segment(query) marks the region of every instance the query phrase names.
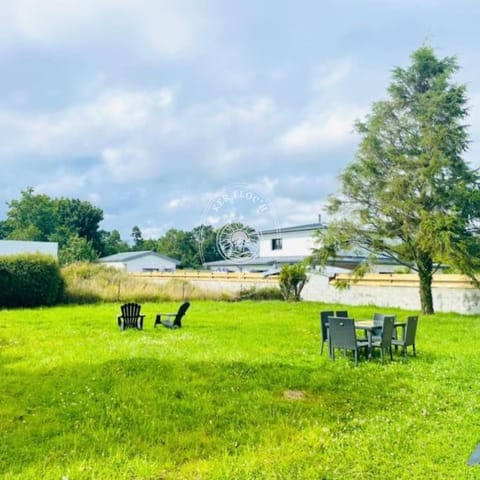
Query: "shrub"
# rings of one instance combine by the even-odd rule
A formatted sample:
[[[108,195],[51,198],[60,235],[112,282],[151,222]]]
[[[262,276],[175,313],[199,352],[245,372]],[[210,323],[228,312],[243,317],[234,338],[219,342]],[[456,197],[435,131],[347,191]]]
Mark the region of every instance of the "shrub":
[[[306,268],[305,264],[301,264],[288,265],[284,265],[281,270],[279,278],[280,286],[280,290],[284,299],[287,300],[292,300],[299,301],[300,299],[301,292],[307,280]]]
[[[9,255],[0,257],[0,306],[5,307],[22,307],[49,306],[57,303],[62,294],[63,288],[63,282],[59,267],[58,262],[50,256],[39,254],[22,254],[20,255]]]

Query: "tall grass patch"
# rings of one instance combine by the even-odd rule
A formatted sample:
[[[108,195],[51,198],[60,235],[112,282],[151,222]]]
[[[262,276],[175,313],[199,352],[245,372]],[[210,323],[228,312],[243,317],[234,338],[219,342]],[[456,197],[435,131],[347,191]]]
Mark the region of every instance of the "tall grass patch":
[[[164,283],[155,283],[155,281],[136,278],[124,271],[97,263],[76,263],[63,268],[62,273],[65,280],[65,292],[63,298],[63,303],[77,304],[103,302],[121,302],[134,301],[141,302],[192,299],[232,300],[236,298],[236,294],[203,290],[184,280],[174,279]]]

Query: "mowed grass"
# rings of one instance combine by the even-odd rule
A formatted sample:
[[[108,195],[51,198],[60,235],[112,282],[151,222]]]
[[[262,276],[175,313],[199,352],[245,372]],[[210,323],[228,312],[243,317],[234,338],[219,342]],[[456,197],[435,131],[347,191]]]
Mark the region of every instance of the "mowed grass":
[[[120,305],[111,304],[0,311],[0,479],[304,479],[480,479],[480,467],[467,466],[467,459],[480,440],[480,317],[448,314],[420,318],[417,339],[417,356],[405,360],[397,353],[392,361],[382,365],[377,357],[356,367],[351,358],[338,357],[334,363],[319,353],[319,311],[332,306],[318,303],[248,302],[233,303],[193,301],[182,330],[153,329],[154,313],[177,310],[178,303],[144,304],[145,330],[120,332],[115,324]],[[347,307],[354,318],[369,318],[378,309]],[[412,313],[392,310],[401,319]]]

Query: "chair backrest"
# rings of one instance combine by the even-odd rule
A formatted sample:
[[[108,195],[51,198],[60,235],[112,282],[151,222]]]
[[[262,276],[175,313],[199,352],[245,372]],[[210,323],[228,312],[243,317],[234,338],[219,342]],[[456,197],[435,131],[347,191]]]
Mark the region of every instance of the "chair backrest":
[[[357,349],[357,342],[355,332],[354,319],[343,317],[329,317],[329,331],[331,348]]]
[[[136,303],[128,303],[121,306],[121,308],[122,316],[127,317],[138,317],[140,313],[141,307],[142,306]]]
[[[188,302],[184,302],[179,308],[176,315],[175,319],[173,323],[174,326],[181,327],[181,321],[183,317],[188,309],[190,305],[190,303]]]
[[[133,326],[137,326],[137,320],[140,315],[141,305],[131,302],[133,303],[127,303],[121,306],[121,310],[124,321],[124,327]]]
[[[322,341],[326,341],[328,338],[328,318],[334,316],[334,312],[332,311],[321,311],[320,314],[320,327],[321,331]]]
[[[404,344],[405,346],[409,345],[413,345],[415,344],[415,340],[418,321],[418,316],[409,316],[411,317],[407,317],[407,319],[404,337]]]
[[[385,314],[378,313],[374,313],[373,320],[373,325],[378,326],[383,326],[383,322],[385,315]]]
[[[338,317],[344,318],[348,318],[348,311],[336,311],[336,312],[335,316]]]
[[[381,336],[380,343],[382,347],[390,347],[392,343],[392,339],[393,335],[395,318],[397,318],[393,315],[384,315],[382,331]]]

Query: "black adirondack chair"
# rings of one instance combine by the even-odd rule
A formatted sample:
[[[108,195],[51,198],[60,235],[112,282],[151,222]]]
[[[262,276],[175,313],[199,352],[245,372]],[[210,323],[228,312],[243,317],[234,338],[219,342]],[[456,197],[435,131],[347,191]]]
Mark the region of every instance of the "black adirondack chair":
[[[186,302],[181,305],[176,313],[167,313],[169,314],[161,313],[156,315],[154,326],[155,327],[160,324],[167,328],[174,329],[182,327],[182,319],[191,304],[188,302]]]
[[[117,316],[118,325],[122,331],[128,328],[136,328],[140,330],[143,329],[143,322],[145,315],[140,314],[141,305],[134,303],[127,303],[121,306],[121,315]]]

